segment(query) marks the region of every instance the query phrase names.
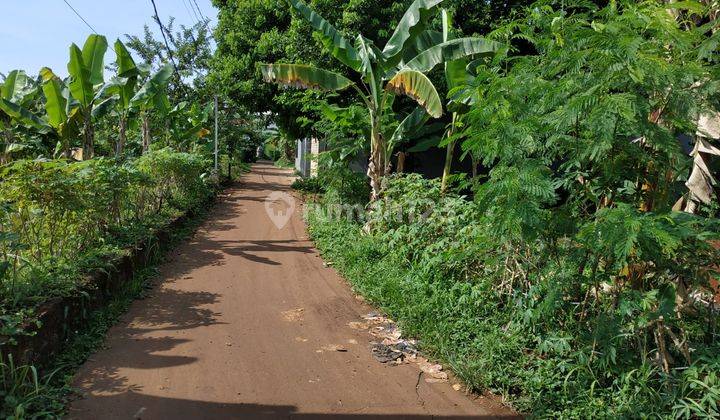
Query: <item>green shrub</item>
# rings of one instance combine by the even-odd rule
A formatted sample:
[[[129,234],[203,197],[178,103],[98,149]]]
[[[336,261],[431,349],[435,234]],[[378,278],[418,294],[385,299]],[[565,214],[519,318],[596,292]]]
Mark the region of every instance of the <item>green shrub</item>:
[[[297,191],[310,194],[319,194],[325,192],[325,188],[321,181],[318,177],[310,177],[308,178],[298,178],[291,184],[291,188]]]
[[[326,200],[330,202],[357,205],[363,205],[367,204],[370,196],[370,187],[365,175],[341,166],[332,166],[330,167],[321,167],[319,177],[326,190]]]
[[[569,235],[550,234],[554,217],[563,209],[547,207],[553,197],[540,192],[535,195],[536,208],[501,213],[513,196],[503,190],[512,184],[530,188],[518,180],[539,175],[506,174],[488,181],[473,200],[450,193],[439,195],[439,180],[424,180],[416,174],[389,178],[381,200],[374,204],[368,218],[373,234],[364,236],[361,226],[344,219],[332,219],[322,212],[309,213],[310,232],[323,253],[350,280],[356,289],[397,318],[407,333],[419,337],[424,350],[447,362],[463,380],[476,389],[490,389],[507,397],[518,409],[540,417],[586,418],[591,417],[716,417],[719,387],[717,373],[719,347],[712,308],[692,303],[684,309],[675,306],[677,278],[690,282],[704,278],[695,269],[718,257],[705,241],[716,229],[713,221],[679,213],[667,214],[640,213],[634,208],[620,205],[603,211]],[[645,277],[641,285],[612,288],[620,270],[627,267],[643,267]],[[657,347],[661,339],[674,366],[665,372]],[[534,192],[530,190],[521,194],[528,202]],[[682,354],[689,349],[689,362]]]
[[[355,172],[349,169],[340,167],[334,167],[330,168],[321,168],[319,175],[315,177],[303,178],[299,178],[293,182],[291,186],[293,189],[307,193],[316,194],[324,194],[325,202],[340,203],[358,205],[363,205],[367,204],[370,193],[370,188],[366,178],[363,174]]]
[[[90,266],[101,266],[124,247],[133,243],[150,229],[164,224],[181,213],[205,202],[213,190],[206,180],[205,173],[210,163],[198,155],[163,149],[146,154],[135,160],[124,163],[104,158],[72,163],[61,160],[20,160],[2,168],[0,198],[0,294],[3,311],[38,303],[47,297],[74,293],[82,277],[81,273]]]

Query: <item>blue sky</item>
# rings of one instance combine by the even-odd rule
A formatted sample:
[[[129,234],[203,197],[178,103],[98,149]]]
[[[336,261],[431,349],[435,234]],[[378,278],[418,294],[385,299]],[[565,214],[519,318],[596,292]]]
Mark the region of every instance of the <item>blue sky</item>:
[[[37,74],[43,66],[51,67],[58,75],[67,76],[68,47],[73,42],[81,46],[91,31],[62,0],[2,0],[3,23],[0,27],[0,72],[5,74],[14,69],[24,69],[30,74]],[[67,0],[99,33],[106,36],[111,45],[117,37],[124,40],[124,33],[141,35],[146,23],[159,34],[156,23],[152,20],[153,9],[150,0]],[[192,0],[155,0],[161,20],[166,24],[170,15],[176,18],[176,27],[180,24],[190,25],[196,21],[190,9]],[[195,0],[203,15],[211,19],[211,27],[216,23],[217,11],[211,6],[211,0]],[[114,55],[109,51],[106,56],[106,61],[112,60]]]

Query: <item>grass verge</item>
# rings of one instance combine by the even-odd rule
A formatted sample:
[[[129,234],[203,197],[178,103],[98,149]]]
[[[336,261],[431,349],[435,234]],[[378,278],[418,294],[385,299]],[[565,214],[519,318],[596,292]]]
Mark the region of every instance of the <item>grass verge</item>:
[[[508,372],[521,368],[522,358],[518,351],[524,346],[513,334],[507,334],[499,328],[504,321],[499,314],[480,316],[484,309],[481,304],[470,304],[471,296],[466,289],[467,283],[428,281],[428,274],[419,267],[410,266],[393,255],[381,252],[375,238],[363,234],[359,225],[344,219],[330,220],[318,213],[310,212],[308,219],[310,235],[326,260],[333,262],[334,266],[351,284],[356,291],[398,321],[407,335],[419,338],[423,352],[446,363],[467,385],[476,390],[489,389],[506,397],[513,387],[508,381],[511,376]],[[527,408],[522,400],[515,400],[519,408]],[[491,386],[503,382],[510,386]],[[496,380],[504,376],[504,381]]]
[[[65,415],[68,403],[78,396],[71,384],[76,371],[89,357],[102,347],[107,332],[128,309],[133,301],[144,296],[146,292],[156,286],[151,280],[157,275],[157,266],[163,262],[167,252],[192,235],[208,214],[207,209],[198,209],[181,227],[170,233],[170,241],[163,245],[161,252],[157,254],[147,267],[135,273],[133,279],[125,284],[124,288],[104,307],[90,314],[86,323],[80,330],[71,332],[64,345],[64,350],[54,358],[49,365],[40,370],[33,366],[16,366],[12,360],[0,355],[0,418],[14,419],[35,418],[59,418]]]

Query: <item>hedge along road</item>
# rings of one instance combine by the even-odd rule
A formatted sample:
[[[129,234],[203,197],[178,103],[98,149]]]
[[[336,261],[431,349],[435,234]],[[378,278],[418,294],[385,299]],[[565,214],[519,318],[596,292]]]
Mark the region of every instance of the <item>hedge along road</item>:
[[[289,193],[292,172],[259,162],[239,185],[227,191],[193,239],[177,248],[161,267],[157,283],[146,299],[136,301],[118,324],[109,331],[105,348],[90,358],[76,375],[75,384],[85,395],[70,406],[69,417],[86,419],[131,418],[329,418],[345,417],[416,418],[488,418],[513,416],[512,412],[488,398],[475,398],[453,389],[449,383],[427,383],[416,363],[392,366],[378,362],[372,355],[370,343],[374,338],[365,330],[352,327],[373,309],[355,297],[347,283],[325,265],[308,239],[298,204],[282,229],[267,215],[266,206],[274,214],[290,213],[293,204],[266,203],[281,192]]]

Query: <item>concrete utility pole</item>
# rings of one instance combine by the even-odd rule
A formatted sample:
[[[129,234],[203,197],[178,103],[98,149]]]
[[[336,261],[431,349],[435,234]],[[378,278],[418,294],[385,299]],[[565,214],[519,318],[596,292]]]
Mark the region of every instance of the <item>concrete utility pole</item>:
[[[215,119],[214,142],[214,165],[215,173],[218,174],[218,117],[218,97],[216,94],[214,98]]]

